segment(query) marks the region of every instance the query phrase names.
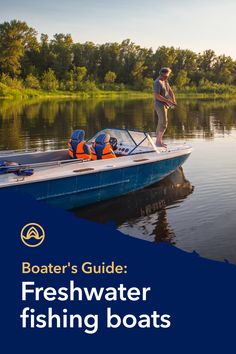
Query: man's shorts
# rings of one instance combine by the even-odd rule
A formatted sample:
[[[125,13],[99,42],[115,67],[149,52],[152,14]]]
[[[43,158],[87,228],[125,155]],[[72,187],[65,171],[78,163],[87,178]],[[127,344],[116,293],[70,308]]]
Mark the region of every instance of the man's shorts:
[[[157,114],[158,119],[157,128],[156,132],[163,132],[165,131],[167,127],[168,121],[167,113],[168,109],[164,104],[159,104],[155,103],[155,110]]]

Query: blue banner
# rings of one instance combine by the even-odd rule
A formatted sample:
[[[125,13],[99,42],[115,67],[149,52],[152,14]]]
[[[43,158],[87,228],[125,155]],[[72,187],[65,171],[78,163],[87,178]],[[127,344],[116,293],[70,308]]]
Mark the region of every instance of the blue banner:
[[[204,259],[196,253],[187,253],[171,245],[162,243],[158,245],[121,234],[112,223],[103,225],[77,217],[71,213],[48,205],[21,194],[1,191],[0,195],[2,203],[1,218],[1,271],[2,275],[1,292],[1,322],[2,345],[6,348],[5,352],[34,353],[141,353],[145,352],[170,353],[231,353],[235,347],[236,287],[236,267],[231,264]]]

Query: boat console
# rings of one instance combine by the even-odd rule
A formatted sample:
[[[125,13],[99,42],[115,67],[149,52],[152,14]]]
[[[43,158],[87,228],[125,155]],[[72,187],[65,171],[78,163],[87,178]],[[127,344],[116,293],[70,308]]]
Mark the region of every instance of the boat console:
[[[110,137],[110,142],[112,147],[115,140],[116,144],[114,151],[117,156],[123,156],[139,154],[139,153],[152,152],[157,150],[149,134],[145,132],[126,129],[117,129],[113,128],[111,129],[105,129],[98,132],[93,137],[88,140],[88,143],[92,145],[92,144],[100,134],[109,134],[111,138]]]

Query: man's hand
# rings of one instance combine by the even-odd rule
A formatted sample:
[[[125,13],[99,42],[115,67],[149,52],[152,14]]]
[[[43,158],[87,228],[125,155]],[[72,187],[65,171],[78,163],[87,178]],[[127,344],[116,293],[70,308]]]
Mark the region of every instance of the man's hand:
[[[164,97],[157,93],[154,93],[156,99],[168,106],[174,106],[172,105],[176,106],[177,104],[174,100],[168,99]]]
[[[166,99],[166,104],[169,106],[176,106],[177,104],[177,103],[173,101],[168,99],[167,101]]]
[[[176,100],[173,100],[175,106],[177,106],[177,104]]]

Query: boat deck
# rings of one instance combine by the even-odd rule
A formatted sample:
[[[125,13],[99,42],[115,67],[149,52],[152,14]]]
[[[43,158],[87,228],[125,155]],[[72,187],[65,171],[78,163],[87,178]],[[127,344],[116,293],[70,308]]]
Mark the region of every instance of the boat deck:
[[[111,159],[91,161],[84,161],[65,159],[62,161],[53,160],[51,165],[43,164],[42,152],[33,152],[28,154],[28,159],[30,154],[33,161],[37,161],[37,163],[32,165],[34,169],[34,175],[25,177],[17,176],[12,173],[4,174],[0,176],[0,188],[9,185],[29,183],[69,177],[77,175],[96,173],[108,170],[112,170],[129,167],[133,165],[139,165],[165,160],[184,155],[190,154],[192,150],[191,147],[185,144],[181,145],[177,144],[173,144],[168,147],[168,149],[159,148],[155,151],[151,152],[145,152],[146,148],[142,147],[138,153],[133,155],[120,156],[115,159]],[[17,160],[22,162],[22,154],[8,154],[6,159],[13,161]],[[68,150],[58,150],[58,157],[61,153],[64,157],[68,157]],[[0,160],[4,157],[1,155]]]

